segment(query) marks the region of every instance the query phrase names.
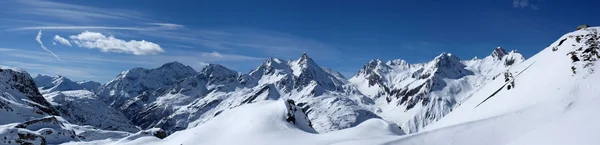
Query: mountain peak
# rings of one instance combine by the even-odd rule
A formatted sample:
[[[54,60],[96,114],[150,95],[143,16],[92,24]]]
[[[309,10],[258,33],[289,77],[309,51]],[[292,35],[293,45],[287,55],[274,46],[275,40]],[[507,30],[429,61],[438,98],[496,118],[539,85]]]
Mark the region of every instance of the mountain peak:
[[[294,64],[293,63],[292,68],[294,75],[298,76],[304,71],[308,69],[321,69],[321,67],[305,53],[304,52],[300,59],[296,61],[296,64]]]
[[[305,64],[310,65],[316,65],[316,63],[305,53],[307,52],[304,52],[301,57],[298,61],[298,64],[301,65]]]
[[[159,68],[159,69],[163,68],[162,69],[168,68],[166,69],[173,68],[182,68],[187,67],[187,66],[177,61],[172,61],[174,62],[169,62],[164,64],[160,67]]]
[[[217,64],[210,64],[203,68],[202,73],[205,74],[211,74],[209,75],[216,74],[236,74],[238,73],[224,66]]]
[[[503,59],[501,58],[508,54],[504,48],[499,46],[500,47],[495,48],[491,55],[494,58],[499,59]]]
[[[68,77],[61,76],[57,76],[39,75],[39,74],[33,79],[37,87],[39,87],[39,91],[44,94],[44,93],[48,93],[54,91],[62,91],[75,90],[79,90],[84,89],[83,87],[67,78]]]
[[[388,65],[393,66],[403,66],[408,65],[408,62],[404,60],[400,59],[394,59],[396,60],[391,60],[385,63]]]
[[[373,73],[379,69],[387,70],[390,67],[387,65],[381,65],[384,63],[379,59],[373,59],[371,60],[361,68],[357,75],[369,75]],[[389,61],[388,63],[390,63]]]
[[[458,61],[461,59],[456,56],[450,53],[442,52],[441,54],[436,57],[435,57],[433,61],[438,61],[438,62],[443,60],[446,61]]]
[[[369,65],[370,64],[376,65],[381,63],[383,62],[379,59],[373,59],[369,61]]]

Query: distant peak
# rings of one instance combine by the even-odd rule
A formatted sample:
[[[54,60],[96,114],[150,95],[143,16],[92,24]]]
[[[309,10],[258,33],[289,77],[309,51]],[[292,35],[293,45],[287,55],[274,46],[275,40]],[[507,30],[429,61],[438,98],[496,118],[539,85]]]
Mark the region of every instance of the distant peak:
[[[205,69],[229,69],[224,66],[219,64],[218,64],[207,64],[209,65],[205,66]]]
[[[370,64],[376,65],[381,63],[382,61],[379,59],[371,59],[373,60],[369,61],[369,65]]]
[[[404,60],[400,59],[394,59],[396,60],[391,60],[386,63],[387,65],[396,66],[401,66],[408,65],[408,62]]]
[[[516,50],[512,50],[508,53],[519,53],[520,55],[520,51]]]
[[[500,47],[495,48],[491,55],[493,58],[500,59],[506,55],[507,54],[508,54],[504,48],[499,46]]]
[[[460,59],[454,55],[450,53],[444,52],[441,53],[441,54],[437,56],[434,60],[439,60],[454,59]]]
[[[309,56],[305,53],[307,52],[303,52],[303,53],[300,59],[301,61],[304,60],[310,59],[310,57],[307,57]]]
[[[368,74],[366,75],[373,73],[373,71],[379,67],[383,67],[387,68],[389,66],[385,65],[379,65],[383,63],[382,62],[380,59],[372,59],[372,60],[368,62],[368,63],[363,66],[359,72],[359,74]]]
[[[158,68],[167,68],[180,67],[184,67],[186,66],[181,63],[177,61],[172,61],[174,62],[169,62],[164,64],[160,67]]]
[[[234,74],[238,73],[222,65],[216,64],[210,64],[203,68],[202,73],[209,74],[215,73],[222,74]]]
[[[301,57],[297,62],[299,63],[297,64],[304,65],[302,64],[311,65],[317,66],[317,65],[312,58],[311,58],[304,52]]]

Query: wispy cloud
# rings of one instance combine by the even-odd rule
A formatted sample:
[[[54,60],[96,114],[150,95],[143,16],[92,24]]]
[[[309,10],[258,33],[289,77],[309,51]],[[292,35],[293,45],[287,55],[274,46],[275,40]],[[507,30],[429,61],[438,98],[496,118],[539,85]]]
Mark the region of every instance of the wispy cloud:
[[[162,48],[157,44],[143,40],[139,41],[135,40],[131,40],[127,41],[116,38],[113,36],[105,36],[104,34],[96,32],[86,31],[80,34],[69,36],[69,37],[73,43],[80,47],[89,48],[91,49],[94,48],[98,49],[102,52],[131,53],[129,54],[142,55],[158,54],[164,52],[163,48]]]
[[[60,56],[62,60],[71,63],[79,63],[87,65],[91,64],[106,63],[117,63],[128,64],[143,65],[147,65],[152,64],[151,62],[143,61],[128,60],[120,58],[112,58],[108,59],[106,58],[93,55],[85,54],[81,54],[72,53],[68,54],[64,54]],[[51,62],[55,58],[48,58],[51,54],[35,51],[30,51],[22,49],[4,48],[0,48],[0,56],[7,57],[5,56],[20,58],[20,60],[34,61],[47,62]]]
[[[155,30],[153,29],[148,28],[128,27],[122,27],[102,26],[35,26],[33,27],[24,27],[12,29],[10,30],[37,30],[41,29],[56,30],[91,30],[95,29],[112,30],[129,30],[142,31],[146,31]]]
[[[539,4],[545,2],[542,0],[537,0],[536,3],[531,3],[530,0],[513,0],[513,7],[516,8],[530,8],[536,10],[540,9]]]
[[[110,19],[131,19],[142,20],[144,19],[142,14],[138,12],[129,10],[117,9],[101,9],[93,7],[81,5],[69,4],[43,0],[13,0],[12,3],[17,5],[13,8],[12,8],[14,12],[25,14],[55,18],[72,21],[94,21]]]
[[[40,44],[41,48],[50,53],[57,59],[60,61],[62,61],[55,53],[51,51],[47,48],[46,48],[41,40],[42,32],[42,30],[40,30],[37,35],[36,37],[36,41]]]
[[[316,40],[288,34],[264,30],[246,29],[238,29],[234,30],[195,30],[183,33],[175,32],[163,32],[155,33],[141,32],[148,36],[159,35],[163,38],[188,44],[191,43],[203,46],[207,48],[222,51],[234,51],[239,53],[250,52],[271,57],[295,58],[300,56],[304,52],[310,53],[312,57],[318,57],[328,59],[335,59],[340,57],[342,52],[334,45],[326,44]]]
[[[66,39],[65,38],[58,36],[60,35],[55,35],[53,44],[56,45],[55,41],[56,42],[61,43],[61,44],[69,46],[72,46],[70,42]]]
[[[261,60],[264,58],[253,57],[240,55],[228,54],[224,54],[214,51],[209,53],[204,53],[204,52],[199,54],[200,57],[206,60],[215,61],[236,61],[253,60]]]
[[[168,30],[173,30],[185,27],[182,25],[170,23],[149,23],[147,24],[152,25],[159,26],[161,28]]]

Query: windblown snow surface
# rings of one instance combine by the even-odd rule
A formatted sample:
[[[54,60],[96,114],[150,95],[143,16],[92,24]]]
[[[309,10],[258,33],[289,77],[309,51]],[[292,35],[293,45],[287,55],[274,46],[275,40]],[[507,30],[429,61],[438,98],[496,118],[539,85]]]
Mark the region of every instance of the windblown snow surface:
[[[398,126],[376,118],[365,121],[355,127],[318,134],[301,130],[292,123],[286,121],[286,106],[283,100],[272,101],[268,100],[244,105],[227,111],[204,123],[175,133],[162,140],[152,137],[129,137],[118,140],[105,140],[85,142],[72,142],[67,144],[114,144],[137,145],[190,145],[251,144],[261,145],[268,144],[344,144],[427,145],[527,145],[535,144],[554,145],[575,144],[579,145],[600,144],[600,118],[596,112],[600,109],[600,93],[594,89],[600,87],[600,75],[593,71],[600,69],[600,67],[594,65],[599,56],[597,55],[599,39],[597,32],[598,28],[590,28],[566,34],[548,47],[524,62],[511,67],[508,71],[514,74],[515,87],[510,89],[503,87],[506,83],[504,79],[494,79],[490,80],[444,117],[413,134],[404,135]]]

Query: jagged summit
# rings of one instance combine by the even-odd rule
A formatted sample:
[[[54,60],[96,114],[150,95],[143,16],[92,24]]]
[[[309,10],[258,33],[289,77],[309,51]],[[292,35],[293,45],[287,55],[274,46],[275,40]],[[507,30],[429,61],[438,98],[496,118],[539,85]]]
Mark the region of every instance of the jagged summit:
[[[311,58],[305,53],[303,53],[301,57],[295,62],[297,62],[296,65],[292,65],[294,70],[294,74],[297,76],[298,76],[300,72],[299,72],[295,69],[294,68],[295,66],[299,67],[303,71],[310,68],[313,69],[320,69],[320,66]]]
[[[407,66],[409,65],[407,61],[400,59],[394,59],[396,60],[391,60],[386,62],[387,65],[396,66]]]
[[[209,64],[202,69],[201,73],[206,74],[214,75],[231,74],[237,74],[237,72],[226,67],[218,64]]]
[[[495,48],[491,55],[493,58],[497,59],[501,59],[506,55],[508,54],[504,48],[499,46],[500,47]]]
[[[448,68],[453,67],[464,67],[460,61],[461,61],[461,59],[454,55],[450,53],[443,52],[438,56],[433,59],[430,63],[434,64],[435,67],[444,67]]]
[[[36,85],[42,94],[48,93],[49,92],[58,91],[79,90],[83,90],[84,88],[79,84],[75,82],[74,82],[67,78],[63,76],[51,76],[38,74],[34,79]]]

